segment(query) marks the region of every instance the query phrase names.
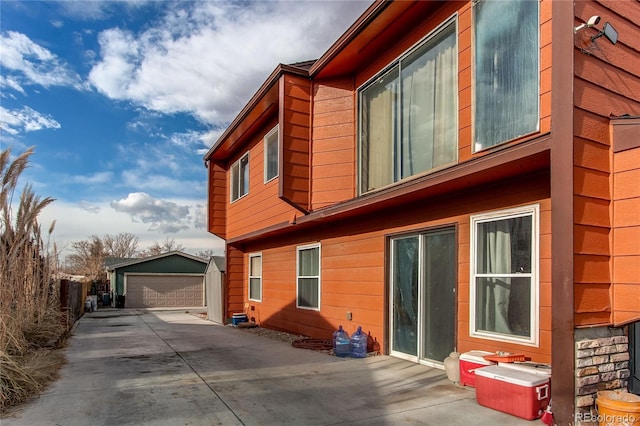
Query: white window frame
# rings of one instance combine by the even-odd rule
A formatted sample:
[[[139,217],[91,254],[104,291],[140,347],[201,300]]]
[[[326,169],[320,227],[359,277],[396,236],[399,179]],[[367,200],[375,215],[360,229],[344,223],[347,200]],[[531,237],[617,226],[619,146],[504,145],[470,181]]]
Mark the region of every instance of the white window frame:
[[[321,303],[321,274],[322,268],[321,257],[321,243],[315,243],[313,244],[304,245],[296,247],[296,307],[300,309],[312,310],[316,311],[320,311]],[[313,278],[317,279],[318,285],[318,307],[302,306],[298,304],[299,296],[300,278]],[[300,252],[305,250],[318,248],[318,275],[312,276],[304,276],[300,275]]]
[[[248,299],[252,301],[260,302],[262,301],[263,289],[262,280],[263,282],[262,274],[263,276],[263,260],[262,253],[249,253],[248,272]],[[252,280],[256,279],[259,281],[259,286],[260,298],[251,298],[251,286]],[[255,275],[252,269],[252,258],[260,258],[260,268],[261,270],[260,275]]]
[[[539,295],[540,291],[539,274],[539,203],[515,208],[490,212],[470,216],[470,296],[469,309],[470,313],[469,332],[471,337],[538,347],[539,343],[540,320],[539,315]],[[531,335],[527,337],[522,337],[476,330],[476,278],[483,276],[488,276],[492,274],[477,274],[477,251],[476,247],[477,233],[477,224],[513,218],[531,216],[532,220],[532,226],[531,251],[532,255],[531,264],[531,271],[529,275],[531,280],[531,310],[530,315]],[[523,277],[522,273],[517,274],[495,274],[500,276]]]
[[[249,173],[247,175],[247,189],[246,193],[242,193],[242,181],[240,178],[243,174],[244,169],[241,169],[242,162],[246,157],[246,167],[249,171],[250,164],[249,157],[249,153],[248,150],[245,154],[240,157],[237,161],[233,163],[229,169],[230,181],[230,204],[248,195],[250,186]],[[234,186],[237,186],[238,196],[237,198],[234,198],[233,193]],[[235,167],[238,173],[234,172]]]
[[[271,177],[268,176],[268,148],[270,139],[275,133],[279,139],[279,125],[277,125],[267,133],[264,137],[264,182],[265,184],[275,179],[279,176],[279,149],[279,140],[277,140],[275,144],[276,154],[277,161],[275,174]]]

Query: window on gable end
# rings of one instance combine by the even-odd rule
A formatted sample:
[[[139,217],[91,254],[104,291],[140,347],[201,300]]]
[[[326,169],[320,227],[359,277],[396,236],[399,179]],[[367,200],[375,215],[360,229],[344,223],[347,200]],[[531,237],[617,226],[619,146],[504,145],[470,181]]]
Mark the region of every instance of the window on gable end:
[[[279,173],[279,126],[277,125],[273,129],[266,134],[264,138],[264,150],[265,154],[264,161],[264,182],[266,183],[277,177]]]
[[[239,160],[232,164],[230,171],[230,187],[231,203],[248,194],[249,190],[249,154],[247,151]]]

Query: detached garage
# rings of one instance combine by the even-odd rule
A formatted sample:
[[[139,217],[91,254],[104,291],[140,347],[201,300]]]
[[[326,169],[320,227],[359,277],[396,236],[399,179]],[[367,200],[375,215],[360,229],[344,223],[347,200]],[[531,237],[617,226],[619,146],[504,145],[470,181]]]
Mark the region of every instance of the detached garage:
[[[116,294],[115,300],[124,300],[124,307],[128,308],[187,307],[201,307],[205,305],[205,296],[204,277],[207,264],[206,260],[181,252],[170,252],[151,257],[129,260],[110,266],[109,271],[111,279],[111,284]]]

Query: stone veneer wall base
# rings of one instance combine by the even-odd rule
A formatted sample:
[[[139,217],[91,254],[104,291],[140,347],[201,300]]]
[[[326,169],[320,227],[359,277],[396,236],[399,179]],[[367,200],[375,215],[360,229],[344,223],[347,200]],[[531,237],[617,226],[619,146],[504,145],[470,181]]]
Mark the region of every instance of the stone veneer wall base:
[[[593,327],[595,328],[576,329],[575,334],[575,382],[576,402],[575,425],[580,426],[597,425],[597,410],[595,401],[598,391],[607,390],[626,390],[630,376],[629,363],[629,343],[625,328],[603,327]]]

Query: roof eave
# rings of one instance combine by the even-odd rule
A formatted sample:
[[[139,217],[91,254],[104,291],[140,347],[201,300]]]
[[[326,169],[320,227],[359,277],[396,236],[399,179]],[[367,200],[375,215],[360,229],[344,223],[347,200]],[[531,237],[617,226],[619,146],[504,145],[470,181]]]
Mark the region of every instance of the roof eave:
[[[386,8],[392,3],[390,1],[382,0],[376,0],[370,7],[363,12],[360,16],[345,32],[309,69],[309,73],[312,77],[317,74],[330,62],[365,28]]]
[[[307,69],[297,67],[293,65],[279,64],[268,77],[258,90],[222,134],[205,155],[203,159],[205,162],[209,161],[214,154],[247,117],[251,111],[255,109],[266,95],[278,82],[280,77],[284,74],[290,74],[308,77],[309,73]]]

